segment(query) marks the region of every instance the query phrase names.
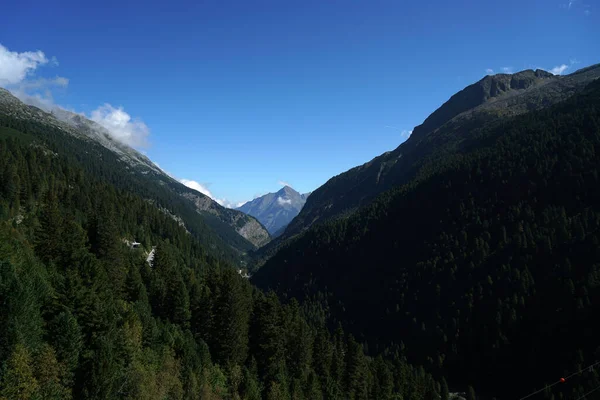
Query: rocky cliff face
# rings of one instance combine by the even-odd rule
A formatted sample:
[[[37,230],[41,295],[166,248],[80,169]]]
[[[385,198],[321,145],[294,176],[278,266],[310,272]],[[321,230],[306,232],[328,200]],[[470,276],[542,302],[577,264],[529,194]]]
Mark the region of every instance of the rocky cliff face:
[[[215,218],[222,223],[234,228],[237,233],[256,247],[261,247],[270,241],[270,235],[266,228],[258,221],[254,218],[242,212],[226,208],[221,206],[208,197],[190,189],[190,190],[181,194],[185,198],[191,201],[196,206],[196,211],[202,214],[207,214]]]

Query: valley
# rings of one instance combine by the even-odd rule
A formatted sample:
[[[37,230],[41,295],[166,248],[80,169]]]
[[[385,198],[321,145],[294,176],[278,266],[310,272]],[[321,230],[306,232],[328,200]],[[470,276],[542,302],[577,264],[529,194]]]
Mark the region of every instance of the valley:
[[[557,64],[550,59],[593,47],[595,9],[590,3],[571,1],[552,10],[526,4],[457,6],[460,16],[440,3],[428,11],[417,5],[314,4],[309,11],[287,4],[238,4],[233,7],[204,3],[157,10],[151,4],[122,4],[92,13],[64,6],[75,18],[35,20],[31,30],[54,23],[45,46],[63,51],[71,80],[38,69],[61,67],[57,59],[39,50],[11,50],[0,43],[0,400],[263,400],[592,400],[600,397],[600,264],[600,65],[588,58]],[[535,45],[515,46],[517,36],[495,17],[507,11],[528,24],[510,24]],[[552,18],[571,28],[557,35],[537,22]],[[473,53],[500,67],[489,68],[474,59]],[[11,18],[30,14],[12,9]]]

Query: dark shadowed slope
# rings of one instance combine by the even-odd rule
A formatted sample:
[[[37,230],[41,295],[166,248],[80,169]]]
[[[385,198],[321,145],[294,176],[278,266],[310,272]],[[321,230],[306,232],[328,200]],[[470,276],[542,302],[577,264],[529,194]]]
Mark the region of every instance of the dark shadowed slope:
[[[528,70],[513,74],[500,74],[486,77],[456,94],[428,117],[421,125],[416,127],[408,140],[393,151],[387,152],[364,164],[332,178],[322,186],[313,192],[303,209],[287,228],[282,238],[288,238],[298,233],[315,223],[355,209],[369,202],[377,195],[412,178],[418,169],[420,160],[435,152],[450,151],[458,146],[467,138],[472,127],[482,123],[547,107],[567,98],[592,80],[600,76],[600,67],[597,65],[567,76],[555,76],[541,70]]]
[[[598,79],[568,99],[546,109],[491,121],[473,116],[448,138],[442,136],[442,128],[430,136],[454,145],[429,152],[412,165],[412,179],[376,197],[374,201],[348,216],[317,224],[287,242],[252,278],[259,287],[275,289],[283,296],[318,299],[334,320],[342,321],[354,334],[368,342],[370,349],[401,342],[409,359],[424,363],[429,369],[446,372],[454,383],[473,384],[490,397],[513,398],[554,381],[557,376],[595,362],[600,346],[600,329],[596,321],[600,306],[600,86]],[[599,385],[597,372],[581,376],[567,385],[553,388],[553,397],[575,398]],[[417,147],[429,138],[419,134],[407,145]]]

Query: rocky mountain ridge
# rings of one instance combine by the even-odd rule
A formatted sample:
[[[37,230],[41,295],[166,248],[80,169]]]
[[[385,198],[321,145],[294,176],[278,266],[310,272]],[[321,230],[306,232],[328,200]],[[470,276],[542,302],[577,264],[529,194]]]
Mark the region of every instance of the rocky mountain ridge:
[[[105,128],[79,114],[57,108],[47,112],[39,108],[24,103],[14,96],[7,90],[0,88],[0,113],[10,117],[25,121],[34,121],[41,124],[58,129],[85,142],[98,144],[114,153],[123,164],[124,169],[135,175],[141,175],[155,184],[168,188],[174,195],[179,196],[186,200],[205,221],[211,227],[227,242],[234,243],[233,247],[243,253],[248,250],[262,246],[270,240],[269,232],[255,219],[241,212],[223,207],[207,196],[187,187],[163,171],[147,157],[136,150],[114,139]],[[88,150],[82,149],[87,154]],[[239,235],[239,240],[234,237]],[[248,245],[242,243],[247,241]]]
[[[548,107],[571,96],[590,82],[600,77],[600,63],[561,77],[542,70],[527,70],[512,74],[500,74],[488,76],[458,92],[436,110],[420,125],[414,128],[411,137],[392,151],[387,152],[362,165],[358,166],[332,178],[313,193],[300,213],[290,224],[280,240],[291,237],[301,232],[316,222],[349,212],[367,203],[380,193],[407,181],[415,172],[419,163],[426,157],[435,157],[436,153],[454,151],[460,147],[473,128],[485,121],[490,121]]]

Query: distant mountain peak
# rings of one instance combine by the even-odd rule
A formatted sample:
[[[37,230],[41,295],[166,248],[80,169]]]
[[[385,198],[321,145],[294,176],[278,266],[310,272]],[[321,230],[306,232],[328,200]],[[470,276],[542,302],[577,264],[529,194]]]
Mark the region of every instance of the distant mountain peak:
[[[306,201],[307,195],[302,195],[290,186],[285,185],[275,193],[269,193],[255,199],[246,203],[237,209],[258,219],[267,229],[272,235],[277,232],[281,232],[294,217],[300,212]]]
[[[277,193],[280,194],[289,194],[287,193],[295,194],[299,194],[298,192],[291,187],[287,185],[286,185],[280,189]]]

